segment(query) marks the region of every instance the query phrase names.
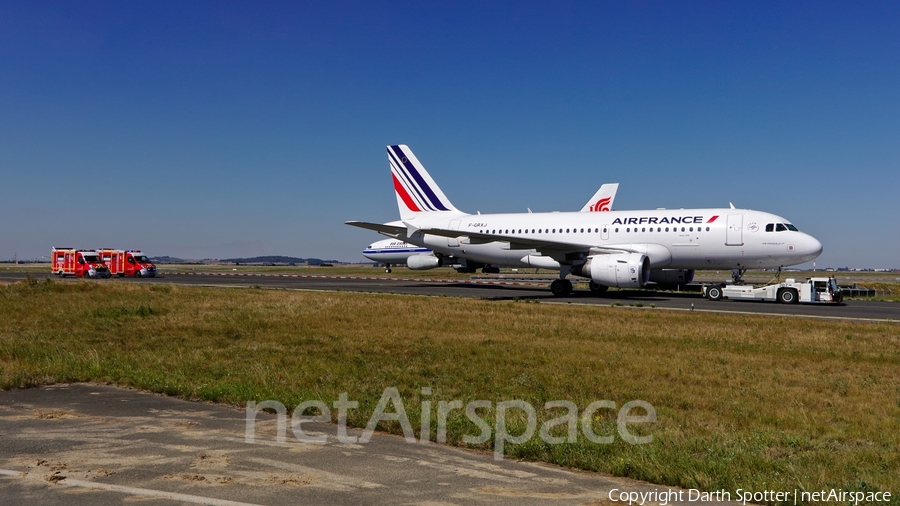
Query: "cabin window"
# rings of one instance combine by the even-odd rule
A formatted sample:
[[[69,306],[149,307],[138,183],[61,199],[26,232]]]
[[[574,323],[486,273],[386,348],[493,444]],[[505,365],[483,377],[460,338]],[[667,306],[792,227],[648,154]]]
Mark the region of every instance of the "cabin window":
[[[710,227],[707,226],[706,229],[707,232],[710,231]]]
[[[667,232],[669,232],[669,227],[666,227],[665,230]]]
[[[681,232],[685,232],[685,227],[681,227]]]
[[[615,233],[618,233],[619,231],[619,229],[617,228],[615,228]]]
[[[691,232],[693,232],[693,227],[690,227],[689,230]]]
[[[646,232],[646,228],[642,228],[641,230],[642,232]]]

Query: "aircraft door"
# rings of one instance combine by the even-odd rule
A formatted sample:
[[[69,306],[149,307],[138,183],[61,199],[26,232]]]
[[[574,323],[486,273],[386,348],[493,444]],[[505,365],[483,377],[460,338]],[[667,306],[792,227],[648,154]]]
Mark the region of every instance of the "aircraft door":
[[[742,224],[743,214],[731,214],[727,216],[726,241],[726,246],[743,246],[742,233]]]
[[[604,240],[608,240],[609,236],[609,225],[603,225],[601,231],[601,239]]]

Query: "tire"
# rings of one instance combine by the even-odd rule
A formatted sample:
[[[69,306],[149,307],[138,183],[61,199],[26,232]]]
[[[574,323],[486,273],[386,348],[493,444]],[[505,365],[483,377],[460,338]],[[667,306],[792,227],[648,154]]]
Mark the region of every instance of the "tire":
[[[792,304],[797,303],[799,298],[796,290],[792,289],[783,289],[778,292],[778,298],[779,302],[786,304]]]
[[[723,293],[721,287],[716,286],[712,286],[707,289],[707,298],[712,301],[717,301],[722,299]]]
[[[558,297],[565,296],[571,293],[572,287],[571,283],[566,280],[557,279],[552,282],[550,286],[550,290],[553,295]]]
[[[604,285],[591,281],[589,285],[590,290],[593,295],[601,295],[607,292],[608,286]]]
[[[386,268],[385,271],[387,273],[391,273],[392,271],[392,269],[390,268]]]

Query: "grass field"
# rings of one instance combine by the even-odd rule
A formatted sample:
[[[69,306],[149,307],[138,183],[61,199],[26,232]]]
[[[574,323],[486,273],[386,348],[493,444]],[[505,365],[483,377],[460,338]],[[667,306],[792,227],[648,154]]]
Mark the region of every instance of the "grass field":
[[[539,408],[548,400],[570,400],[582,409],[594,400],[647,401],[657,410],[658,422],[642,426],[653,443],[632,446],[618,438],[613,444],[597,445],[581,437],[574,443],[548,445],[536,436],[524,444],[505,446],[508,455],[647,480],[655,483],[712,490],[825,489],[900,491],[900,328],[895,324],[842,323],[782,318],[660,312],[650,309],[567,306],[445,298],[120,284],[28,280],[0,287],[0,385],[5,389],[74,381],[108,382],[167,394],[244,406],[248,400],[278,400],[290,407],[310,398],[332,403],[344,391],[361,406],[350,413],[349,424],[364,427],[385,387],[397,386],[418,433],[422,387],[432,387],[432,407],[440,400],[526,400]],[[480,432],[460,411],[449,418],[448,441],[461,445],[461,436]],[[592,423],[597,434],[615,434],[615,412],[602,409]],[[397,422],[381,422],[379,429],[400,434]]]

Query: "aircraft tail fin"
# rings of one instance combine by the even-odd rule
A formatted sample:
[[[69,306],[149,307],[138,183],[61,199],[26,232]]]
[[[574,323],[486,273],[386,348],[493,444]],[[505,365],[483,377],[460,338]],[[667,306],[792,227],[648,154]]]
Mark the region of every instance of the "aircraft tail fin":
[[[401,219],[410,219],[421,213],[441,212],[460,213],[452,204],[412,152],[407,145],[394,145],[386,147]]]
[[[619,184],[617,183],[608,183],[602,185],[599,189],[585,205],[581,210],[581,212],[595,212],[610,211],[613,205]]]

